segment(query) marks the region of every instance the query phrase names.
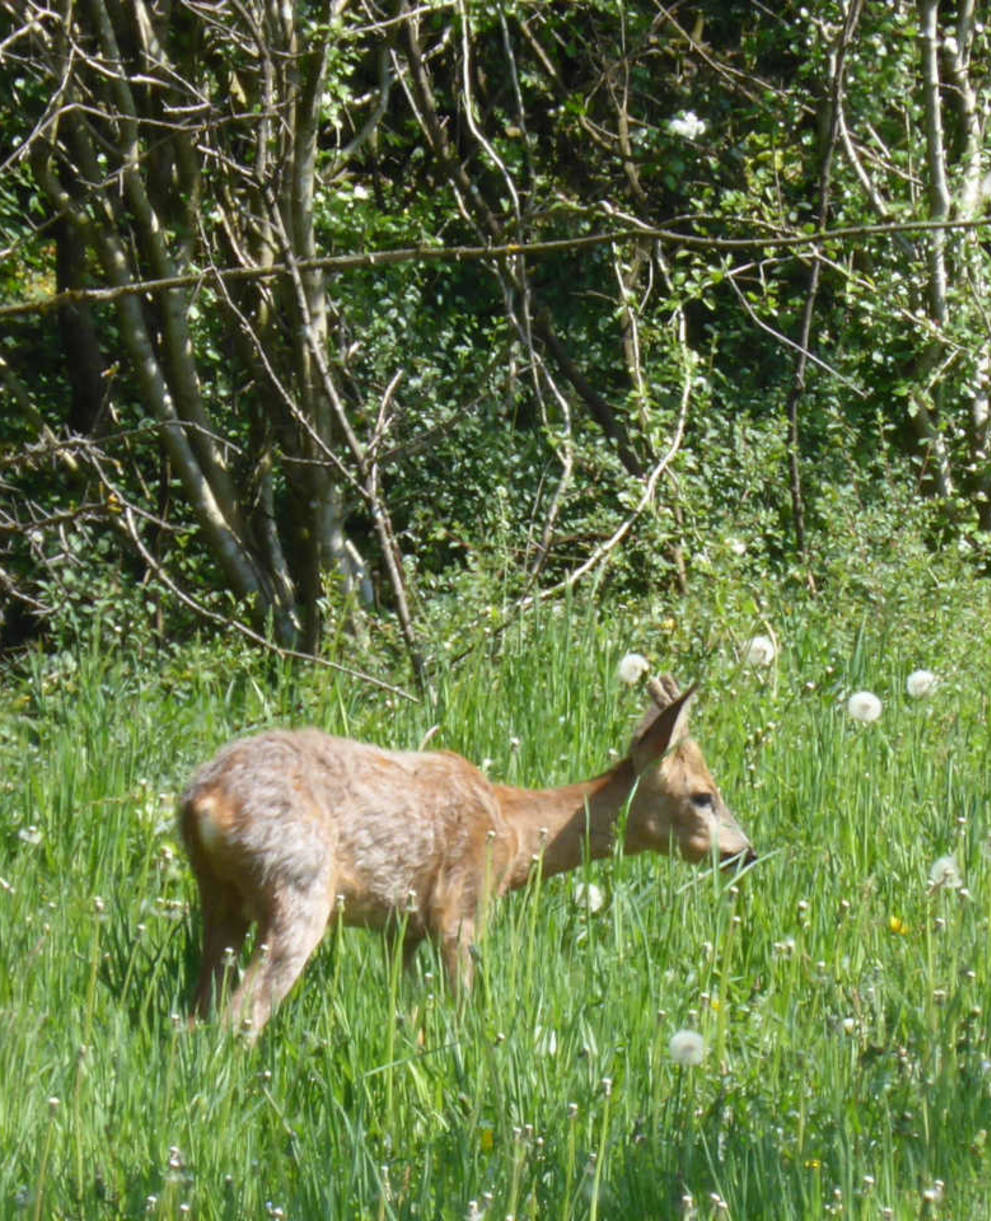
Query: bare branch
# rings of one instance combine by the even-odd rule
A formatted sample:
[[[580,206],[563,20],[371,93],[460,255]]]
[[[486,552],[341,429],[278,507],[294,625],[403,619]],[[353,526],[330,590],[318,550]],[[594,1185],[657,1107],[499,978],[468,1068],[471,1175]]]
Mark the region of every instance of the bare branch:
[[[722,238],[659,227],[643,226],[553,240],[473,246],[446,247],[426,245],[297,260],[298,271],[317,269],[336,273],[416,262],[458,263],[496,261],[512,256],[543,257],[575,252],[647,238],[677,248],[715,252],[742,253],[755,250],[807,250],[822,245],[845,243],[861,239],[893,237],[899,234],[929,235],[938,232],[991,232],[991,218],[956,219],[941,220],[910,220],[870,225],[837,226],[803,233],[782,231],[769,225],[764,233],[741,238]],[[218,278],[229,284],[269,280],[290,274],[285,262],[266,266],[211,268],[165,278],[137,279],[103,288],[70,290],[27,301],[0,306],[0,319],[48,312],[74,302],[106,303],[128,295],[155,294],[175,288],[202,286]],[[725,218],[698,217],[699,222],[731,223]],[[751,217],[739,223],[756,224]]]

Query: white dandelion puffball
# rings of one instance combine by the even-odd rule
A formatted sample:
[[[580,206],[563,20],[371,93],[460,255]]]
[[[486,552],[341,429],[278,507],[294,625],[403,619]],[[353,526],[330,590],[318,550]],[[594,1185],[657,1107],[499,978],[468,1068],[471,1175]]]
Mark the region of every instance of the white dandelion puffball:
[[[705,1053],[705,1046],[703,1038],[699,1033],[687,1029],[676,1032],[672,1037],[669,1044],[669,1052],[672,1060],[679,1066],[696,1066],[702,1063]]]
[[[875,722],[880,718],[882,711],[882,702],[876,695],[868,691],[859,691],[849,697],[847,708],[850,717],[865,724]]]
[[[624,655],[618,666],[618,677],[621,682],[628,685],[635,685],[650,668],[650,664],[644,656],[638,653],[631,652]]]
[[[939,679],[932,671],[925,669],[919,669],[912,672],[907,678],[906,685],[908,695],[915,699],[920,699],[933,693],[939,684]]]
[[[605,900],[603,893],[599,887],[593,884],[579,883],[573,889],[573,900],[576,906],[593,914],[602,910]]]
[[[752,638],[746,646],[745,655],[745,663],[751,667],[767,667],[773,662],[776,655],[776,648],[774,643],[768,636],[758,635]]]
[[[930,870],[929,883],[929,892],[933,893],[941,889],[958,890],[963,887],[963,880],[955,856],[951,855],[946,855],[937,859]]]

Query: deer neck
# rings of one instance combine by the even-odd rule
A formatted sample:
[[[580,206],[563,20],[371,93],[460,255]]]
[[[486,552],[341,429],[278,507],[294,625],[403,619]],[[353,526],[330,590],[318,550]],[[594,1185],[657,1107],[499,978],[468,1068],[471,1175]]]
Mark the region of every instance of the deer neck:
[[[530,790],[506,786],[495,786],[496,796],[506,821],[516,834],[516,854],[507,871],[505,888],[512,889],[525,885],[539,863],[541,875],[545,877],[576,868],[587,858],[609,857],[614,850],[617,820],[633,788],[635,775],[632,763],[628,759],[595,779],[554,789]]]

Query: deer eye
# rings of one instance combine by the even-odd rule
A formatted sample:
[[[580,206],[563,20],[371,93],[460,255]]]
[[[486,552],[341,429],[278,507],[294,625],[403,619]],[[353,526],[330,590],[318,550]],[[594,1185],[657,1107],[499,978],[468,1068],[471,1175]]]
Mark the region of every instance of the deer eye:
[[[704,810],[711,810],[715,804],[715,798],[713,793],[709,792],[698,792],[691,795],[690,799],[692,803],[696,808]]]

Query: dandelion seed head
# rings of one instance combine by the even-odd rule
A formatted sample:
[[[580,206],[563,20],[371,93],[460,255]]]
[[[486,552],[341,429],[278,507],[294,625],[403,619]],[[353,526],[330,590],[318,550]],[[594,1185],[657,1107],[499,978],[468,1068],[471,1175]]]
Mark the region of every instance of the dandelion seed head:
[[[579,908],[596,914],[603,908],[605,901],[603,893],[599,887],[591,883],[577,883],[573,891],[573,902]]]
[[[963,880],[955,856],[950,854],[942,856],[936,860],[931,868],[929,876],[929,894],[941,890],[961,890],[963,886]]]
[[[910,674],[906,681],[907,694],[914,699],[921,699],[933,693],[939,684],[939,677],[931,671],[926,669],[917,669]]]
[[[747,644],[744,655],[746,664],[753,668],[770,666],[776,657],[776,648],[774,642],[766,635],[756,635]]]
[[[875,722],[880,718],[882,711],[882,702],[874,693],[865,690],[854,693],[848,700],[847,709],[849,716],[856,721],[867,724]]]
[[[617,673],[619,681],[627,685],[635,685],[650,668],[650,663],[643,655],[635,652],[631,652],[624,655],[618,664]]]
[[[673,1061],[680,1066],[696,1066],[702,1063],[705,1053],[705,1045],[702,1035],[693,1030],[683,1029],[674,1034],[669,1043],[669,1053]]]

